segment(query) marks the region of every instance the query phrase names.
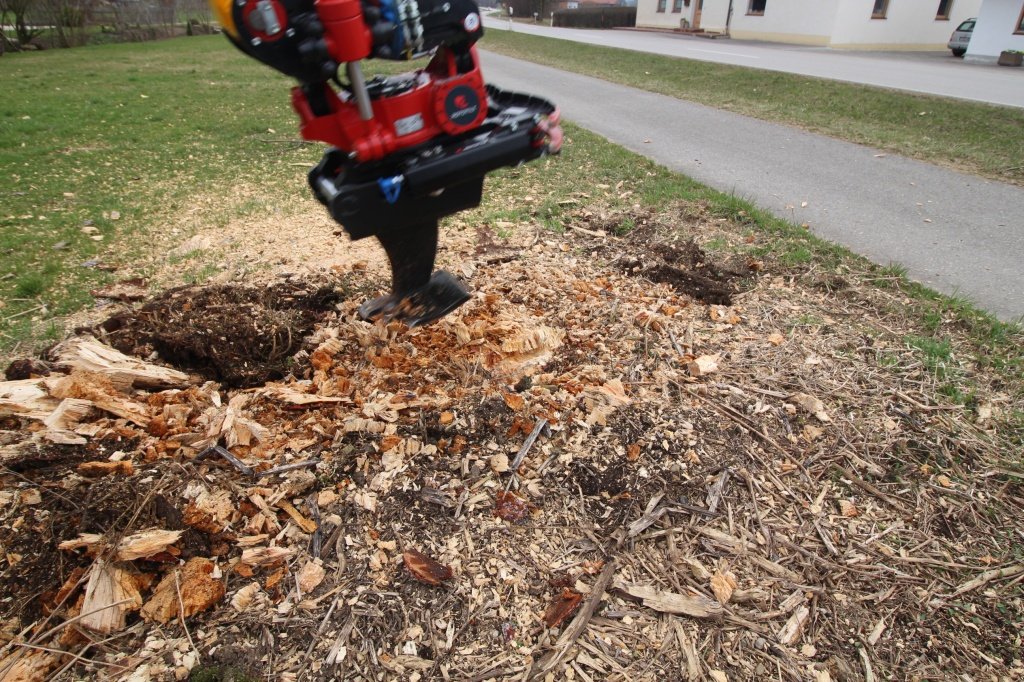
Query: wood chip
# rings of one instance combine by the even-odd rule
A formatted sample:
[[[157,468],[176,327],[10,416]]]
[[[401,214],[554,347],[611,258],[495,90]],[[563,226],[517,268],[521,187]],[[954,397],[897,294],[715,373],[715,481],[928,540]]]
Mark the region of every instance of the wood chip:
[[[692,377],[701,377],[719,370],[719,366],[720,354],[713,354],[711,355],[703,355],[695,358],[686,364],[687,373]]]
[[[802,605],[795,610],[782,628],[781,628],[776,637],[781,644],[789,646],[796,644],[799,640],[803,632],[804,626],[810,613],[809,609],[806,605]]]
[[[614,583],[613,588],[640,600],[647,607],[663,613],[685,615],[696,618],[721,618],[724,612],[721,604],[700,594],[686,595],[658,590],[652,586],[619,582]]]
[[[404,564],[411,574],[419,581],[436,586],[450,579],[453,573],[451,568],[441,564],[414,548],[408,548],[403,554]]]
[[[77,472],[81,475],[88,478],[96,478],[111,475],[117,475],[130,476],[134,474],[134,468],[131,460],[124,460],[120,461],[105,461],[83,462],[76,467]]]
[[[225,593],[224,581],[211,577],[215,566],[210,560],[202,557],[191,558],[181,569],[176,568],[167,574],[157,586],[151,597],[142,608],[141,613],[144,619],[165,624],[179,617],[179,600],[184,609],[181,615],[185,618],[206,610],[221,600]]]
[[[94,563],[89,575],[81,610],[85,616],[78,622],[81,626],[98,633],[106,634],[124,629],[127,615],[130,611],[139,609],[143,602],[137,583],[128,572],[121,567],[99,559]]]

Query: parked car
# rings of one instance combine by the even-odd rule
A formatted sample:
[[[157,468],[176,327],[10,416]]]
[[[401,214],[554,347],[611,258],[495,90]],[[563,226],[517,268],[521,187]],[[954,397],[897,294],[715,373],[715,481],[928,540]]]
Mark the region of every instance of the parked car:
[[[966,53],[972,34],[976,22],[976,18],[971,18],[962,22],[953,32],[948,43],[948,47],[954,56],[961,57]]]

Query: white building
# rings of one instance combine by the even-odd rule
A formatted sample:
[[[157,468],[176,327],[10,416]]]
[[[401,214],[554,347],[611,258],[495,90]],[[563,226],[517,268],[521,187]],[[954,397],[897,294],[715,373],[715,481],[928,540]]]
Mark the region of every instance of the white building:
[[[1024,51],[1024,0],[983,0],[965,58],[966,61],[985,62],[994,62],[1003,50],[1013,50]]]
[[[689,27],[730,34],[733,38],[825,46],[835,48],[879,50],[944,50],[952,31],[962,20],[977,16],[982,0],[638,0],[637,26],[671,28]],[[994,4],[1021,4],[1024,0],[983,0]]]

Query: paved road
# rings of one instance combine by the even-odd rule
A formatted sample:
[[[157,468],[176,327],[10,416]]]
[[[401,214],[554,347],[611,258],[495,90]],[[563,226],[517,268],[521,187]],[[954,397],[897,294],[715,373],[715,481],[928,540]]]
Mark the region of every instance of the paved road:
[[[879,264],[902,263],[912,278],[944,293],[964,295],[1006,320],[1024,317],[1024,189],[956,172],[857,145],[635,89],[482,51],[482,64],[487,80],[503,88],[540,94],[555,101],[569,119],[625,147],[716,188],[736,194],[790,221],[808,223],[817,235],[846,246]]]
[[[554,28],[538,25],[514,23],[513,31],[593,44],[705,61],[778,71],[1024,108],[1024,70],[988,65],[966,63],[948,53],[868,52],[841,51],[825,48],[726,40],[711,40],[669,33],[620,30],[597,30]],[[508,22],[495,16],[485,16],[485,29],[507,30]]]

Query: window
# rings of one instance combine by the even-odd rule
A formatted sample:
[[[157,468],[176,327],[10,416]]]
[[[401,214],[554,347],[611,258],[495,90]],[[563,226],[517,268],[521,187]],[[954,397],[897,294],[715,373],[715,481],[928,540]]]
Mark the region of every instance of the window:
[[[1018,18],[1016,26],[1014,32],[1016,34],[1024,34],[1024,7],[1022,7],[1021,13]]]
[[[672,13],[680,13],[682,10],[683,0],[674,0]]]
[[[747,13],[749,15],[764,15],[767,0],[750,0]]]
[[[666,4],[667,0],[658,0],[657,8],[657,12],[662,13],[666,12]]]
[[[949,20],[950,12],[953,2],[952,0],[940,0],[938,6],[936,16],[936,20]]]
[[[889,2],[889,0],[874,0],[874,4],[872,12],[872,19],[885,19]]]

